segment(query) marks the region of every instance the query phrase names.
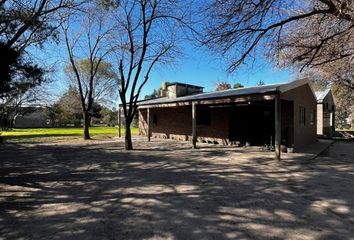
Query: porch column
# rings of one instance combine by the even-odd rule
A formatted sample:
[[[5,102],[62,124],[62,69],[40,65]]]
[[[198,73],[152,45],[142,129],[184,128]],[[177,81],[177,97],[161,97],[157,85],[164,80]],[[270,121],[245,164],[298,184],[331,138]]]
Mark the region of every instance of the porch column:
[[[281,101],[279,92],[277,92],[275,98],[275,158],[276,160],[280,160],[281,158],[281,153],[280,149],[281,141]]]
[[[147,134],[148,142],[152,141],[151,140],[151,119],[150,108],[147,108]]]
[[[192,148],[195,149],[196,147],[197,136],[196,133],[196,105],[193,101],[192,103]]]
[[[121,135],[121,109],[122,108],[118,107],[118,136],[120,139]]]

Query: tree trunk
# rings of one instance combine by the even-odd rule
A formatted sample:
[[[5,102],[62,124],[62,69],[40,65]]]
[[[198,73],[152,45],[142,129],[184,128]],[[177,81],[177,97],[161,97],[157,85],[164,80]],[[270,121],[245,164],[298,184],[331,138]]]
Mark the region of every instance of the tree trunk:
[[[131,131],[130,127],[131,123],[132,122],[126,121],[125,126],[125,149],[128,150],[133,150],[133,148],[131,136]]]
[[[86,140],[90,139],[89,129],[90,123],[90,117],[88,112],[86,110],[83,115],[83,139]]]

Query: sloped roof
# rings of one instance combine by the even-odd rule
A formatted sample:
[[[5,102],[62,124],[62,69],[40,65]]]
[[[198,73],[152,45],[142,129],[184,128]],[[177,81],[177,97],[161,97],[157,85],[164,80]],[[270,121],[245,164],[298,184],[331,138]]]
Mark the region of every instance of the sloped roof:
[[[184,102],[188,102],[200,100],[214,99],[232,97],[248,95],[255,94],[260,94],[273,93],[279,91],[282,93],[308,83],[308,79],[302,79],[296,80],[291,82],[267,85],[252,87],[248,87],[235,89],[231,89],[220,91],[216,91],[196,94],[190,95],[174,98],[163,97],[149,100],[144,100],[139,102],[138,105],[149,105],[169,103]]]
[[[315,91],[315,95],[318,103],[322,103],[324,99],[328,94],[331,90],[332,89],[328,88],[327,89],[320,91]]]

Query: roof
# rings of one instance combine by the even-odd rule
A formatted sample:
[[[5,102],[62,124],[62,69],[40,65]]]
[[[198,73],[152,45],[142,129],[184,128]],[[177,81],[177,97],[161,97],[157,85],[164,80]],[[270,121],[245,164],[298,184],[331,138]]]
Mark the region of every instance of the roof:
[[[149,100],[143,100],[138,103],[139,106],[144,105],[149,105],[169,103],[184,102],[188,102],[202,100],[214,99],[241,96],[255,94],[261,94],[274,93],[279,90],[282,93],[290,90],[305,84],[308,84],[308,79],[304,78],[305,79],[296,80],[291,82],[275,84],[266,85],[253,87],[249,87],[234,89],[230,89],[222,91],[216,91],[204,93],[201,93],[190,95],[174,98],[163,97]]]
[[[328,88],[327,89],[320,91],[315,91],[315,95],[318,103],[322,103],[324,99],[328,94],[331,90],[332,89]]]

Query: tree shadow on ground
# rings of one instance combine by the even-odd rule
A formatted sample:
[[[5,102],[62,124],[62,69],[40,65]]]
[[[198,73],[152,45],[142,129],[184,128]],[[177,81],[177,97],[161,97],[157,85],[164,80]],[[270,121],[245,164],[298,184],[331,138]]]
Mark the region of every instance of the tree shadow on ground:
[[[180,144],[176,150],[166,143],[165,147],[170,151],[151,151],[141,150],[129,152],[123,150],[123,143],[78,146],[46,146],[26,147],[8,146],[1,151],[0,176],[1,191],[0,196],[0,235],[6,239],[42,239],[139,239],[160,238],[183,239],[233,239],[237,238],[262,239],[310,238],[315,239],[344,239],[354,236],[353,193],[352,187],[354,183],[353,174],[354,164],[350,155],[334,163],[329,153],[320,157],[321,161],[312,162],[305,166],[297,166],[296,160],[278,163],[261,155],[251,157],[244,153],[225,152],[219,155],[219,150],[202,151],[190,150]],[[147,149],[146,145],[139,143],[136,149]],[[154,146],[158,143],[152,143],[148,146]]]

